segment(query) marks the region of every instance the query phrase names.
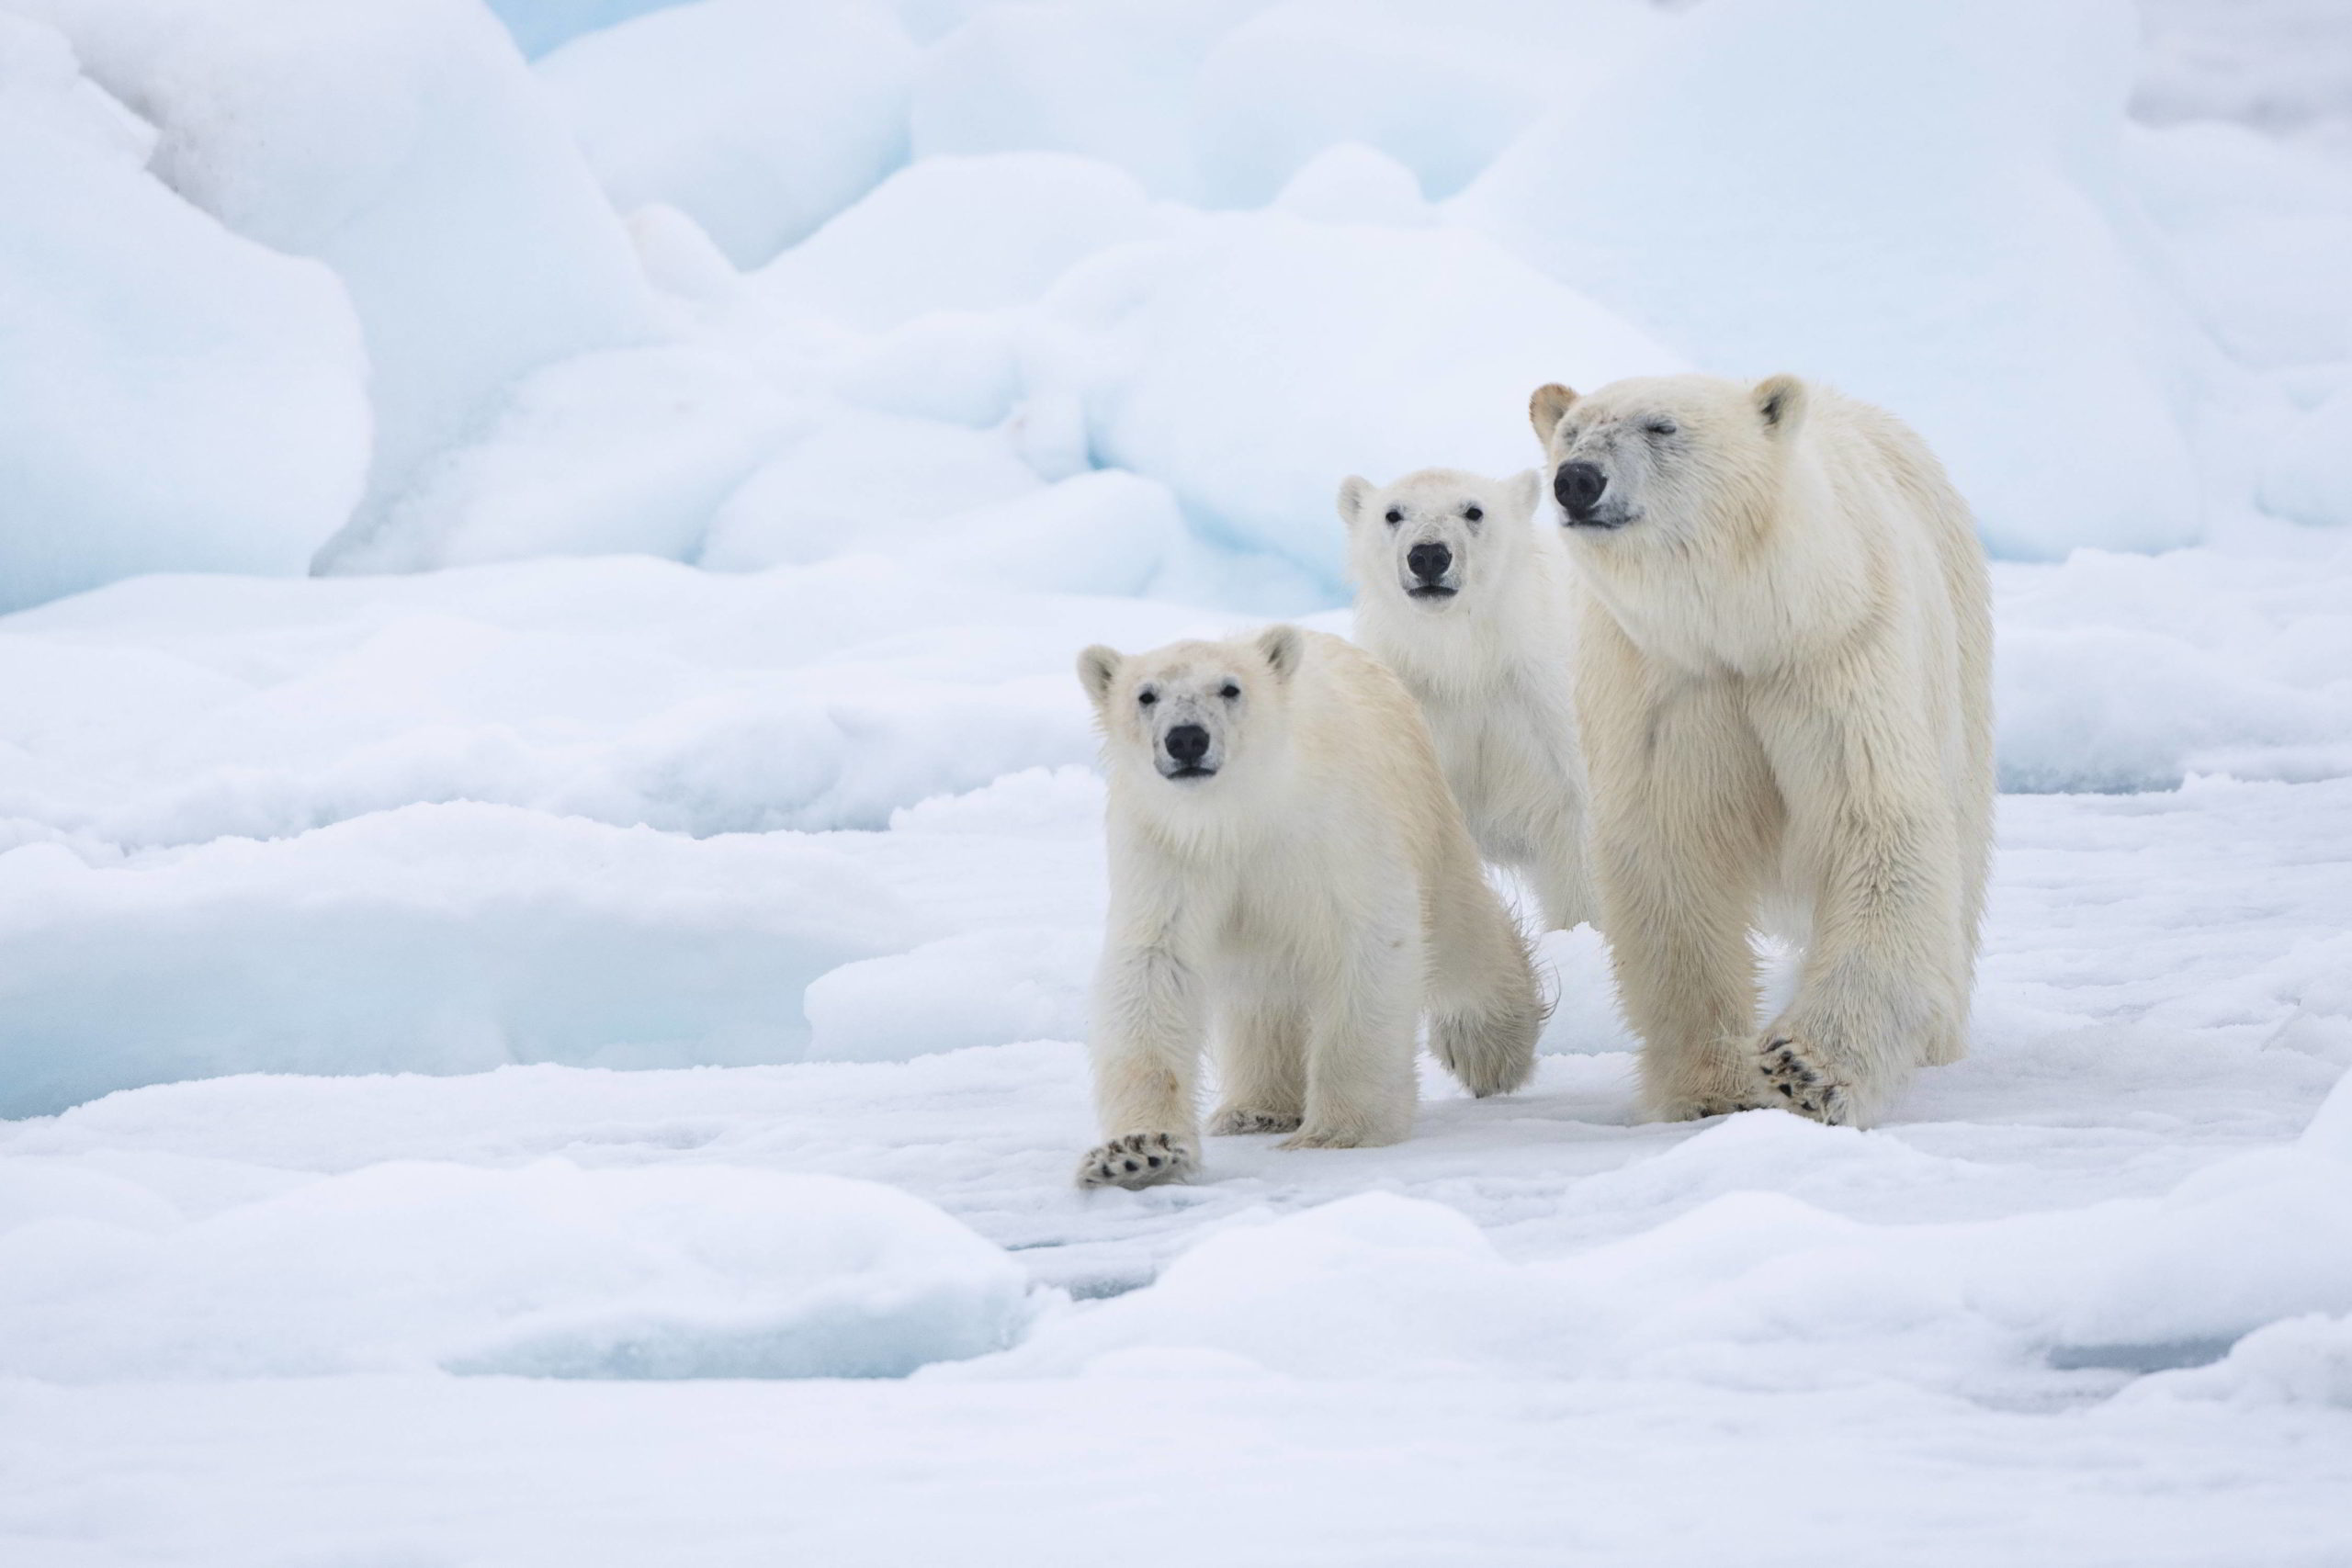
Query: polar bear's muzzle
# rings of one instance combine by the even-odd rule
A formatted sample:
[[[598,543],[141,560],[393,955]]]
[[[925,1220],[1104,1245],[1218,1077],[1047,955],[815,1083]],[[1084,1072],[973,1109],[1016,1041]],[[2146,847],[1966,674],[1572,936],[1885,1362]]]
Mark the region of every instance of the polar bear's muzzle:
[[[1574,527],[1617,528],[1633,520],[1633,513],[1618,499],[1604,500],[1609,489],[1609,476],[1598,464],[1588,461],[1572,461],[1560,465],[1554,477],[1554,491],[1566,525]]]

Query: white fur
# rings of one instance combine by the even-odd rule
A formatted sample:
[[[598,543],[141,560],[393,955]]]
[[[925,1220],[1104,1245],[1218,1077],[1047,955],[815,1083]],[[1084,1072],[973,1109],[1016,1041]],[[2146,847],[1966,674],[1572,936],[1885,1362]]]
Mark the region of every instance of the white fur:
[[[1570,571],[1555,525],[1536,519],[1542,477],[1532,469],[1503,481],[1450,469],[1425,469],[1379,490],[1352,476],[1340,486],[1337,506],[1350,532],[1350,564],[1356,585],[1355,637],[1397,675],[1420,705],[1449,784],[1486,859],[1528,875],[1550,929],[1568,929],[1595,917],[1586,863],[1586,785],[1570,684],[1575,646],[1566,580]],[[1443,547],[1452,560],[1436,594],[1409,564],[1412,550],[1432,546]]]
[[[1577,701],[1591,784],[1595,875],[1626,1012],[1645,1041],[1641,1067],[1650,1110],[1670,1119],[1777,1103],[1828,1122],[1867,1122],[1882,1111],[1917,1066],[1962,1055],[1994,805],[1987,570],[1966,506],[1917,434],[1884,412],[1783,376],[1756,385],[1690,376],[1621,381],[1586,399],[1555,385],[1537,391],[1531,409],[1566,522],[1572,464],[1592,462],[1608,479],[1586,526],[1565,526],[1578,600]],[[1796,997],[1759,1035],[1750,928],[1771,924],[1805,944]]]
[[[1434,1052],[1476,1094],[1510,1091],[1531,1073],[1542,1010],[1527,953],[1510,914],[1487,883],[1412,699],[1377,661],[1338,637],[1279,626],[1252,639],[1182,643],[1134,657],[1098,646],[1080,656],[1080,674],[1098,711],[1107,779],[1111,910],[1095,995],[1091,1054],[1103,1143],[1080,1164],[1080,1184],[1137,1186],[1190,1176],[1198,1163],[1197,1062],[1204,1039],[1215,1036],[1222,1092],[1211,1133],[1295,1131],[1284,1147],[1340,1147],[1392,1143],[1408,1134],[1414,1111],[1416,1026],[1426,1011]],[[1169,736],[1194,724],[1207,731],[1206,776],[1172,778]]]

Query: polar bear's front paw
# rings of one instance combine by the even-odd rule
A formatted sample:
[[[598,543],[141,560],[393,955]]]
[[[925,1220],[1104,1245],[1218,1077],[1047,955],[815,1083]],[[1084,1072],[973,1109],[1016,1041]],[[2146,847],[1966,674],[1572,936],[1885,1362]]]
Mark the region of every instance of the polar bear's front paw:
[[[1773,1034],[1764,1043],[1759,1063],[1766,1080],[1783,1106],[1828,1125],[1848,1125],[1854,1121],[1856,1096],[1845,1077],[1833,1067],[1825,1054],[1800,1036]]]
[[[1219,1107],[1210,1121],[1208,1130],[1212,1135],[1260,1134],[1294,1132],[1301,1125],[1302,1116],[1295,1111],[1284,1112],[1236,1105]]]
[[[1198,1168],[1198,1152],[1192,1137],[1182,1134],[1137,1133],[1118,1137],[1089,1152],[1080,1162],[1077,1180],[1081,1189],[1113,1186],[1137,1189],[1170,1181],[1188,1180]]]

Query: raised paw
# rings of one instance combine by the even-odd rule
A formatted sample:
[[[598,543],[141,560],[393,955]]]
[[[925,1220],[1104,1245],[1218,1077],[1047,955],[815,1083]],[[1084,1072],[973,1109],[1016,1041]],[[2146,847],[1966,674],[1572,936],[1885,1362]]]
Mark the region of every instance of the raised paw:
[[[1208,1130],[1212,1135],[1258,1134],[1293,1132],[1299,1127],[1302,1118],[1296,1111],[1287,1113],[1239,1106],[1226,1106],[1218,1109],[1210,1121]]]
[[[1829,1066],[1821,1054],[1803,1039],[1793,1036],[1771,1036],[1763,1044],[1758,1064],[1768,1085],[1781,1106],[1829,1125],[1849,1125],[1854,1118],[1854,1096],[1847,1080]]]
[[[1138,1189],[1161,1183],[1189,1179],[1198,1168],[1197,1149],[1193,1139],[1182,1134],[1138,1133],[1118,1137],[1089,1152],[1080,1162],[1076,1181],[1081,1189],[1113,1186]]]

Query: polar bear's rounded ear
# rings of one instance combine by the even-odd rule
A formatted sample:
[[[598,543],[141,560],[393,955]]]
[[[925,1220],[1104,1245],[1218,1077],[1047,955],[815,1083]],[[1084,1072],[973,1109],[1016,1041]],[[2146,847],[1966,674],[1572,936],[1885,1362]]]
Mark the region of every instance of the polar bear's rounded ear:
[[[1104,645],[1094,645],[1084,649],[1078,658],[1077,668],[1079,676],[1092,703],[1099,708],[1103,705],[1111,684],[1115,678],[1123,661],[1123,654]]]
[[[1264,630],[1257,639],[1258,646],[1277,681],[1287,682],[1295,671],[1303,659],[1305,650],[1304,637],[1299,628],[1289,625],[1279,625]]]
[[[1782,438],[1794,434],[1803,422],[1807,401],[1805,384],[1794,375],[1781,374],[1758,382],[1751,395],[1769,435]]]
[[[1337,496],[1337,510],[1342,521],[1351,526],[1359,520],[1373,488],[1368,481],[1361,477],[1351,475],[1340,481]]]
[[[1505,491],[1512,511],[1522,520],[1533,519],[1541,502],[1543,492],[1543,474],[1539,469],[1531,468],[1522,471],[1506,482]]]
[[[1539,439],[1548,444],[1563,417],[1579,397],[1575,390],[1562,384],[1550,383],[1537,389],[1531,396],[1529,408],[1531,422]]]

